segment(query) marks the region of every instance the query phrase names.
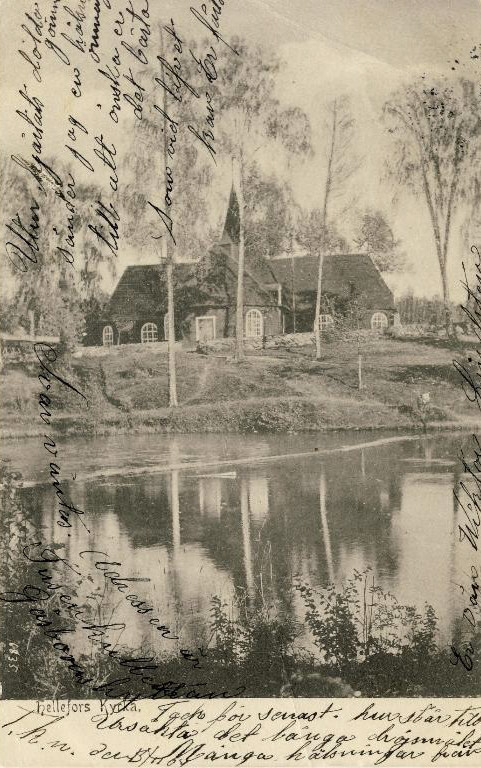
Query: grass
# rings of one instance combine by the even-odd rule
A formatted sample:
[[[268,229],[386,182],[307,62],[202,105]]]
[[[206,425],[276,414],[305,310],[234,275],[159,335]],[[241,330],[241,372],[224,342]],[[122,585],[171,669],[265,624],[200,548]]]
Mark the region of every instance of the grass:
[[[471,346],[464,341],[455,347],[432,341],[412,341],[367,335],[362,342],[364,388],[359,392],[357,380],[357,346],[348,340],[324,342],[321,361],[315,361],[313,345],[291,349],[270,349],[250,352],[244,362],[237,364],[229,353],[204,355],[180,350],[176,354],[179,408],[168,409],[168,372],[166,351],[147,346],[143,349],[124,347],[103,357],[71,359],[70,365],[56,368],[89,398],[88,410],[79,397],[56,384],[52,386],[52,411],[57,429],[65,434],[114,432],[127,430],[188,432],[291,431],[382,428],[422,428],[424,420],[433,425],[467,424],[472,417],[472,408],[461,387],[461,380],[453,365],[453,359],[466,360]],[[40,388],[34,366],[5,369],[1,376],[3,399],[2,427],[6,436],[44,433],[39,417],[37,399]],[[430,392],[431,404],[424,417],[419,411],[416,398],[423,392]]]

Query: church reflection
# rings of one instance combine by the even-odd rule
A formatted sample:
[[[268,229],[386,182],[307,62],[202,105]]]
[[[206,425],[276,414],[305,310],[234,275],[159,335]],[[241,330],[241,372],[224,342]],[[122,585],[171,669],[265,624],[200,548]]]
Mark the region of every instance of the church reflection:
[[[182,638],[184,644],[197,642],[208,637],[209,612],[213,594],[233,605],[235,596],[244,596],[251,607],[270,600],[281,611],[302,621],[302,608],[291,586],[296,577],[315,586],[340,585],[357,570],[372,569],[376,584],[396,594],[399,600],[422,607],[425,601],[432,603],[438,615],[442,634],[448,633],[455,613],[452,582],[458,580],[462,566],[455,543],[456,508],[452,491],[462,481],[459,465],[440,440],[428,440],[356,451],[266,464],[234,464],[225,471],[202,472],[180,467],[180,453],[173,442],[168,459],[175,468],[164,472],[92,482],[72,482],[69,487],[74,502],[86,512],[90,534],[74,519],[65,554],[74,563],[82,549],[105,551],[114,562],[121,563],[121,574],[150,580],[136,583],[135,589]],[[47,485],[24,490],[39,513],[46,542],[56,539],[56,506]],[[130,610],[122,640],[136,649],[159,640],[143,617]],[[112,589],[106,596],[107,606],[125,619],[127,610],[118,592]]]

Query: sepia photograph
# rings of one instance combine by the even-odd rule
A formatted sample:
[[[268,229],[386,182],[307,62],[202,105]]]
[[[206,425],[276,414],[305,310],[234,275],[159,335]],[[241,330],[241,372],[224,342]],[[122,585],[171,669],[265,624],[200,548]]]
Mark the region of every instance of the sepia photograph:
[[[207,0],[2,0],[0,59],[2,262],[0,344],[1,418],[0,545],[0,704],[5,732],[4,765],[210,765],[318,764],[425,764],[427,758],[475,765],[481,754],[481,556],[481,8],[476,0],[331,0]],[[184,751],[172,753],[161,745],[118,751],[107,741],[141,729],[133,715],[154,702],[157,716],[142,727],[172,746],[176,718],[198,730],[183,732]],[[207,752],[196,723],[216,700],[226,753]],[[84,752],[47,740],[60,720],[81,716],[71,738],[96,731]],[[345,705],[356,722],[378,728],[367,738],[324,734]],[[431,725],[449,727],[456,738],[428,737]],[[172,715],[177,701],[191,713]]]

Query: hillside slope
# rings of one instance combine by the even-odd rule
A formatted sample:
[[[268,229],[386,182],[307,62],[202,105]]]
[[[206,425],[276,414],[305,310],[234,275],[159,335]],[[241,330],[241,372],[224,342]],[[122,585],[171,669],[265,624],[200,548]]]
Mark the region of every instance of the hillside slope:
[[[466,424],[474,419],[474,409],[463,392],[461,378],[453,366],[453,358],[466,361],[470,345],[460,345],[456,348],[419,342],[369,337],[363,343],[363,389],[359,391],[357,383],[357,347],[347,342],[324,343],[322,361],[315,361],[313,346],[252,352],[243,363],[237,364],[228,353],[203,355],[193,352],[177,351],[177,368],[179,408],[168,409],[168,374],[165,348],[119,347],[104,356],[74,358],[69,366],[57,364],[56,372],[79,389],[88,400],[88,407],[83,399],[57,382],[50,388],[52,429],[67,434],[129,430],[198,432],[203,431],[295,431],[328,429],[401,428],[422,428],[425,424],[455,423]],[[42,388],[37,378],[38,366],[5,369],[0,378],[3,395],[1,423],[5,436],[43,434],[46,429],[39,417],[38,394]],[[421,413],[418,403],[419,394],[430,393],[430,406]]]

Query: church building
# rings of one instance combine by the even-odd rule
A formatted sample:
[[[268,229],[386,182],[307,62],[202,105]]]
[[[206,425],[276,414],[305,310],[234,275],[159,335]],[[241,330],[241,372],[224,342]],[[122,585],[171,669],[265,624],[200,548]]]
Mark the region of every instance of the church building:
[[[232,189],[221,239],[198,263],[182,262],[174,264],[175,335],[177,340],[193,345],[215,339],[235,337],[238,253],[239,243],[239,217],[237,199]],[[316,257],[305,255],[292,257],[285,254],[271,260],[246,252],[244,276],[244,331],[246,338],[267,337],[285,333],[312,331],[316,296],[318,261]],[[107,346],[132,343],[147,343],[168,340],[166,271],[164,264],[127,266],[101,317],[93,322],[86,336],[86,343]],[[355,296],[360,298],[360,326],[380,332],[394,323],[396,313],[393,296],[368,254],[327,254],[324,259],[322,290],[321,329],[328,329],[333,322],[333,306],[346,306]]]

